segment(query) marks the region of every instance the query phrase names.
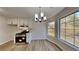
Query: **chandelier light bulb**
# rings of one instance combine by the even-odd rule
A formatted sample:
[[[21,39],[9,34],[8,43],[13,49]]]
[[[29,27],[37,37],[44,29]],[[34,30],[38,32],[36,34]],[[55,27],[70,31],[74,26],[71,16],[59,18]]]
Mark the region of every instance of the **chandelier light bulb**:
[[[47,21],[47,17],[45,15],[44,17],[44,12],[39,12],[41,13],[35,13],[35,22],[38,22]]]
[[[47,20],[46,16],[45,15],[44,20]]]
[[[38,14],[35,14],[35,18],[38,18]]]
[[[35,18],[35,21],[37,21],[37,18]]]
[[[38,20],[41,21],[41,19]]]
[[[41,17],[44,17],[44,13],[42,11],[41,13]]]

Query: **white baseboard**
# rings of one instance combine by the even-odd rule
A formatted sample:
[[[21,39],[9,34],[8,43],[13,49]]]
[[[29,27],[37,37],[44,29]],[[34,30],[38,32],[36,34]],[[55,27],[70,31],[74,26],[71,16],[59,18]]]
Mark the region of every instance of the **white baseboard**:
[[[7,40],[7,41],[0,43],[0,45],[4,44],[12,40]]]
[[[43,39],[39,38],[41,39],[31,39],[34,40],[46,40],[46,38],[41,38]]]

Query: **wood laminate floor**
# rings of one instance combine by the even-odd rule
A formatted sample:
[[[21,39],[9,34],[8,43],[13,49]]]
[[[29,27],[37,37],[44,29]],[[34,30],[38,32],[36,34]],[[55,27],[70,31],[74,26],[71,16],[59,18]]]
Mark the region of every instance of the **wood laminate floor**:
[[[60,51],[61,50],[58,46],[53,43],[52,43],[47,40],[34,40],[29,44],[14,44],[13,41],[11,41],[0,46],[0,51]]]

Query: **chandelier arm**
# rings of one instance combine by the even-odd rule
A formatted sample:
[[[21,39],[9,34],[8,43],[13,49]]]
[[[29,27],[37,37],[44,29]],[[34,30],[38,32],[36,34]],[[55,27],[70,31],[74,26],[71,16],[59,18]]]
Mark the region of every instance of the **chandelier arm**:
[[[35,14],[35,19],[36,23],[38,20],[39,22],[46,21],[47,20],[46,15],[45,17],[43,10],[42,12],[42,7],[38,7],[38,14]]]

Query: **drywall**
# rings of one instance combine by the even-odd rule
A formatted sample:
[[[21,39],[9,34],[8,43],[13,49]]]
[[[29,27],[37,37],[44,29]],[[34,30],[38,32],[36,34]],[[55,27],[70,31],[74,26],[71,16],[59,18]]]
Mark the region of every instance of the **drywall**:
[[[39,23],[41,22],[33,22],[32,33],[32,39],[35,40],[43,39],[47,39],[47,25],[46,24],[48,23],[43,22]]]
[[[7,22],[7,18],[3,16],[0,16],[0,44],[2,44],[7,42],[13,39],[14,38],[13,35],[14,35],[13,28],[9,26],[8,26]]]

